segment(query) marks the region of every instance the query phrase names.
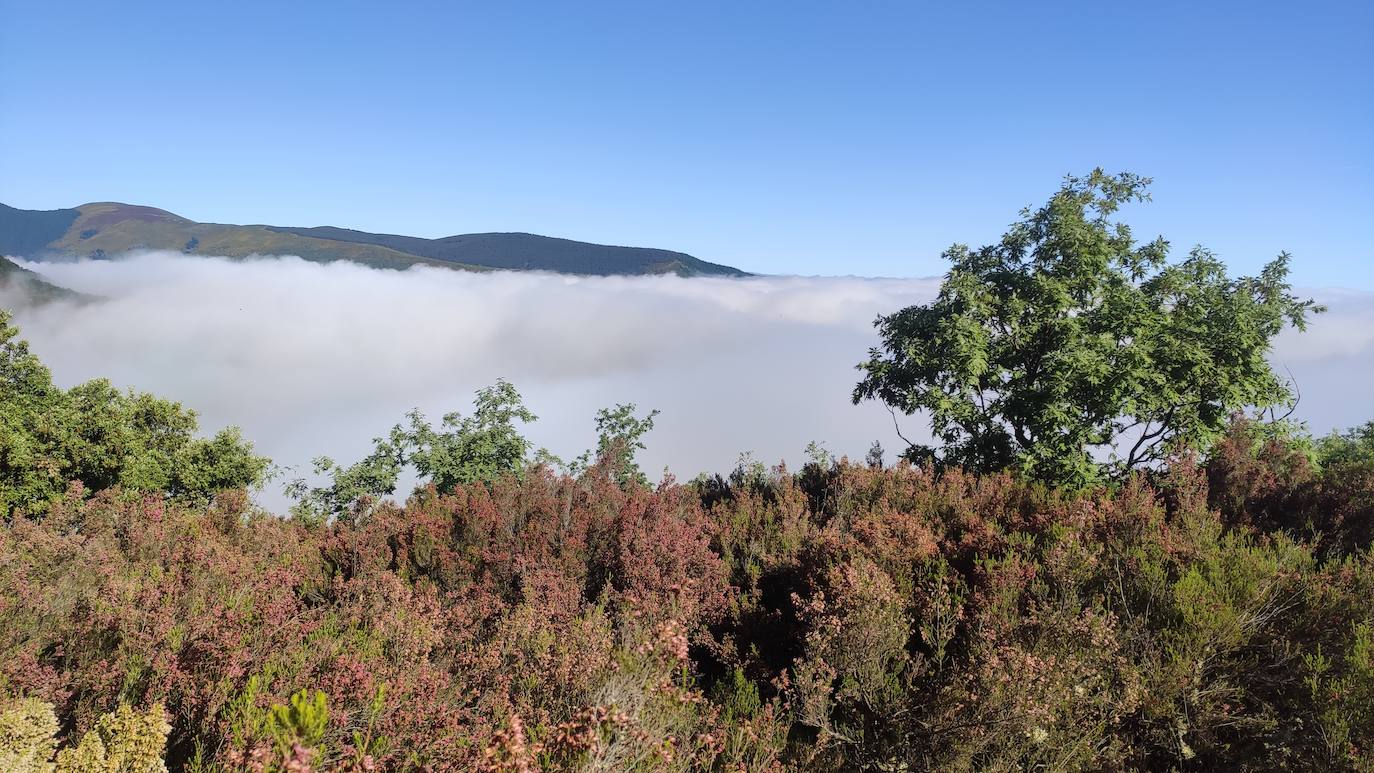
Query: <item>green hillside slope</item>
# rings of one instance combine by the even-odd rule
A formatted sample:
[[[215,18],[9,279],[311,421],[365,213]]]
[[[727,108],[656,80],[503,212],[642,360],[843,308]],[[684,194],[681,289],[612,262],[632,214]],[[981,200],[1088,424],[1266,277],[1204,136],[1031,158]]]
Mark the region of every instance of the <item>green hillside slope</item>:
[[[37,274],[21,267],[7,259],[0,257],[0,308],[31,305],[61,300],[81,300],[87,298],[80,293],[52,284]]]
[[[314,262],[345,260],[380,268],[404,269],[417,263],[478,270],[482,267],[453,264],[398,252],[382,246],[336,242],[276,232],[264,227],[199,223],[159,209],[115,203],[95,203],[78,207],[79,215],[62,236],[48,245],[49,251],[61,254],[85,256],[105,256],[138,249],[154,249],[239,258],[255,255],[295,255]]]
[[[684,253],[658,249],[602,245],[525,233],[487,233],[460,235],[436,239],[370,233],[332,227],[300,228],[275,228],[271,230],[340,241],[381,245],[409,253],[437,259],[511,270],[542,270],[593,275],[655,274],[746,276],[745,272],[731,267],[706,262]]]
[[[103,257],[140,249],[169,250],[188,254],[240,258],[256,255],[295,255],[312,262],[350,261],[380,268],[403,269],[417,264],[469,270],[540,270],[587,275],[675,274],[682,276],[746,276],[741,270],[704,261],[683,253],[659,249],[601,245],[522,233],[472,234],[433,239],[364,232],[332,227],[301,228],[200,223],[157,208],[101,201],[66,210],[42,211],[24,210],[0,205],[0,254],[41,259],[54,256]]]
[[[76,209],[68,209],[47,211],[21,210],[0,203],[0,255],[30,256],[44,251],[50,243],[62,238],[80,214]]]

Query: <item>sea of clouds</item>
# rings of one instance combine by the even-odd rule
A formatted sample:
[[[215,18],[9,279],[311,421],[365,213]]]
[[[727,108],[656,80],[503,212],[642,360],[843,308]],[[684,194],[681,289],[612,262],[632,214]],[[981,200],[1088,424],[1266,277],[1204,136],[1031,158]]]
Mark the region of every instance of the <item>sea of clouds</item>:
[[[436,419],[447,411],[469,411],[473,391],[502,377],[514,382],[540,420],[527,428],[533,442],[567,458],[594,444],[594,411],[623,401],[662,411],[640,460],[651,474],[668,468],[680,478],[732,469],[742,451],[768,462],[801,462],[808,441],[821,441],[834,454],[861,457],[875,439],[891,450],[900,448],[888,410],[871,402],[854,407],[848,397],[859,375],[854,367],[877,342],[873,318],[934,297],[936,279],[762,277],[745,279],[650,277],[586,278],[537,273],[473,273],[418,267],[405,271],[376,270],[350,263],[317,264],[290,257],[236,261],[151,252],[113,260],[21,264],[59,284],[103,299],[83,305],[57,304],[20,311],[22,333],[64,386],[99,377],[181,401],[197,410],[207,432],[233,423],[279,464],[303,474],[316,454],[351,462],[412,407]],[[1292,373],[1303,396],[1297,414],[1319,433],[1374,419],[1374,293],[1338,290],[1307,291],[1331,308],[1302,334],[1287,330],[1277,341],[1272,360]],[[913,440],[929,437],[918,417],[903,417],[902,431]],[[261,500],[280,507],[281,496],[268,490]]]

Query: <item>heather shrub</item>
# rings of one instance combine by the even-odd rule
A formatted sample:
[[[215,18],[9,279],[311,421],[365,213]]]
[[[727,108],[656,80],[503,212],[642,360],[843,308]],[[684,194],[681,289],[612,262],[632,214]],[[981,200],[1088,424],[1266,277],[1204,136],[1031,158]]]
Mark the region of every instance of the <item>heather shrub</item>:
[[[1369,623],[1358,623],[1352,626],[1347,647],[1335,658],[1328,657],[1319,650],[1304,657],[1304,664],[1308,673],[1307,680],[1317,712],[1320,731],[1325,745],[1326,758],[1333,766],[1348,765],[1353,769],[1374,770],[1374,754],[1370,751],[1374,739],[1374,637]]]
[[[325,521],[284,519],[255,510],[241,491],[225,491],[209,502],[75,486],[38,515],[20,513],[0,529],[0,689],[4,754],[45,767],[60,746],[67,761],[117,759],[123,734],[156,748],[170,771],[726,770],[1301,770],[1369,768],[1374,559],[1359,542],[1362,484],[1327,474],[1346,462],[1290,463],[1237,432],[1203,459],[1181,456],[1169,468],[1113,487],[1069,494],[994,474],[817,458],[796,472],[746,463],[728,476],[648,487],[624,476],[624,457],[607,457],[572,476],[538,463],[489,481],[420,489],[404,504],[377,502]],[[166,736],[153,717],[120,706],[165,706]]]
[[[872,563],[861,559],[833,566],[821,579],[821,586],[806,600],[796,599],[805,628],[802,655],[793,666],[794,701],[800,709],[799,722],[815,730],[820,747],[834,742],[878,755],[885,746],[900,742],[900,734],[890,721],[901,714],[912,678],[921,665],[908,654],[907,645],[912,629],[903,601],[889,578]]]
[[[1334,433],[1315,442],[1305,436],[1273,431],[1268,426],[1239,417],[1234,420],[1223,439],[1213,447],[1206,462],[1211,503],[1230,523],[1264,531],[1281,531],[1315,542],[1321,552],[1347,553],[1368,549],[1374,542],[1374,423],[1343,433]]]

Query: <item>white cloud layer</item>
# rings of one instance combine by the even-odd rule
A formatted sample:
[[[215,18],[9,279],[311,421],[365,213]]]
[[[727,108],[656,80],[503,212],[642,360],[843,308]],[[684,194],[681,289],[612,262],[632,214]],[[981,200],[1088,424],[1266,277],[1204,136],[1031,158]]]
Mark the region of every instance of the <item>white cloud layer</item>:
[[[452,409],[468,412],[473,391],[503,376],[515,383],[540,419],[527,432],[535,442],[567,457],[593,444],[594,410],[622,401],[662,410],[641,461],[649,472],[668,467],[680,477],[731,468],[742,450],[766,461],[798,461],[808,440],[822,440],[833,453],[862,456],[874,439],[898,449],[891,418],[879,404],[850,405],[856,365],[875,342],[873,317],[934,296],[937,280],[830,278],[679,279],[675,277],[583,278],[527,273],[476,274],[421,267],[402,272],[375,270],[351,263],[316,264],[289,257],[238,261],[145,253],[114,261],[25,264],[58,284],[106,299],[86,306],[54,305],[21,313],[22,332],[64,386],[98,376],[184,402],[197,410],[207,431],[235,423],[276,462],[303,470],[321,452],[351,462],[412,406],[435,418]],[[1283,333],[1273,359],[1291,370],[1304,396],[1299,411],[1318,433],[1374,419],[1374,292],[1316,291],[1331,308],[1302,335]],[[918,418],[906,418],[902,430],[913,439],[926,436]],[[263,501],[277,507],[281,499],[268,493]]]

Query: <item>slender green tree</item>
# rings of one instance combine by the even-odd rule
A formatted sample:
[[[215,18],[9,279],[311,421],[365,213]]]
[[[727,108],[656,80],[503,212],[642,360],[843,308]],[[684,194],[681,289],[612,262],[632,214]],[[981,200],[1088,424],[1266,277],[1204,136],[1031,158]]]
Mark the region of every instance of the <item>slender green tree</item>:
[[[875,321],[883,342],[858,367],[865,374],[852,393],[855,402],[874,398],[905,414],[926,413],[939,449],[910,443],[904,455],[983,471],[1016,468],[1032,479],[1072,486],[1089,485],[1159,461],[1177,444],[1201,448],[1220,435],[1233,411],[1280,405],[1291,399],[1290,386],[1273,371],[1267,359],[1273,338],[1289,324],[1303,330],[1308,315],[1323,309],[1290,293],[1288,254],[1280,254],[1255,277],[1229,278],[1224,265],[1207,249],[1196,246],[1183,261],[1169,263],[1169,243],[1162,238],[1137,244],[1128,225],[1114,218],[1121,205],[1148,199],[1149,179],[1130,174],[1108,174],[1099,169],[1084,177],[1070,177],[1044,207],[1025,210],[998,243],[975,249],[956,244],[944,254],[951,267],[934,302],[909,307]]]
[[[313,460],[315,474],[329,477],[325,485],[310,488],[302,478],[289,482],[286,487],[287,495],[297,500],[292,514],[307,521],[322,521],[349,511],[362,500],[375,501],[394,493],[401,473],[408,464],[413,467],[422,482],[432,483],[440,493],[447,493],[462,485],[492,481],[506,474],[521,474],[527,465],[532,446],[516,424],[533,422],[538,418],[527,408],[515,387],[504,379],[475,393],[473,414],[465,417],[456,411],[445,415],[437,429],[417,409],[408,413],[408,425],[396,424],[385,437],[373,438],[373,453],[346,467],[325,456]]]
[[[285,493],[296,501],[291,510],[293,516],[309,523],[320,523],[347,512],[362,500],[374,502],[385,496],[394,494],[400,474],[406,463],[410,440],[406,432],[400,425],[395,425],[387,437],[373,438],[374,449],[368,456],[346,467],[326,455],[313,459],[314,473],[318,476],[328,476],[328,484],[311,488],[302,477],[286,483]]]
[[[655,417],[660,413],[656,408],[641,418],[636,415],[637,407],[633,402],[599,410],[595,420],[598,437],[596,456],[598,460],[609,464],[609,468],[617,483],[624,487],[632,485],[648,485],[648,479],[635,460],[637,452],[646,448],[641,438],[653,429]],[[589,465],[591,456],[589,451],[578,460],[574,467],[584,469]]]

